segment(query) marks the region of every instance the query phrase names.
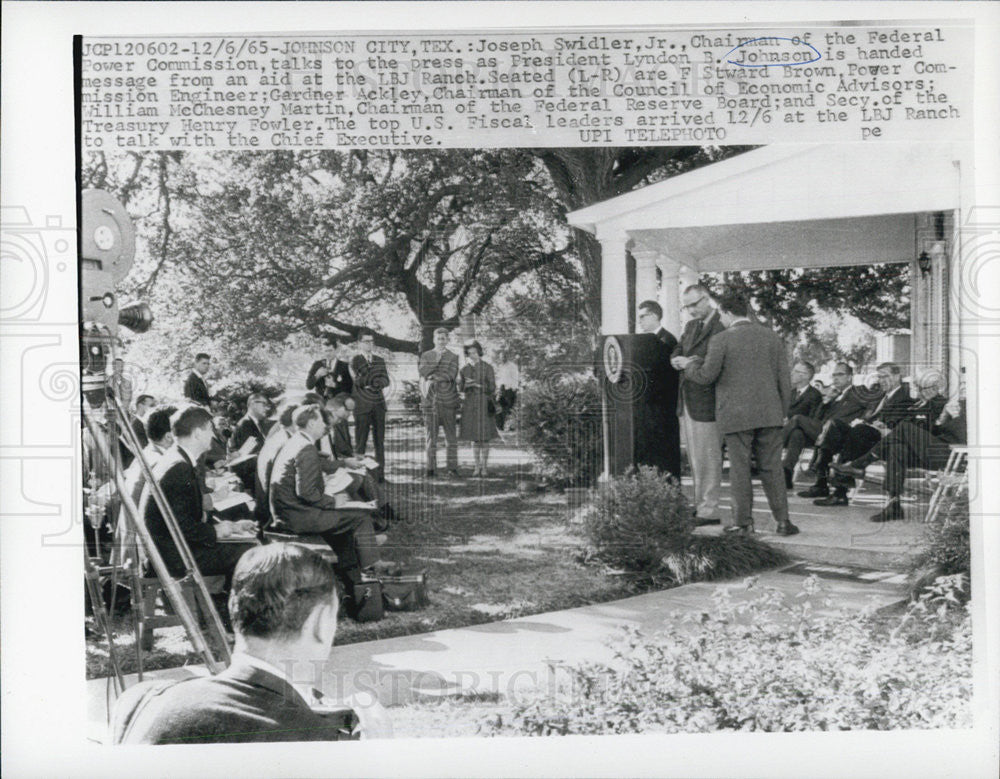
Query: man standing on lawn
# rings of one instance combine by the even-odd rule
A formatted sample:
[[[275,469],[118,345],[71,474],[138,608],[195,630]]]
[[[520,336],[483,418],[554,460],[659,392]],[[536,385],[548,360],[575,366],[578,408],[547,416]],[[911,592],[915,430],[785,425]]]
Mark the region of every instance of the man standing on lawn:
[[[443,426],[446,442],[446,464],[448,476],[458,478],[458,454],[456,424],[456,413],[458,402],[456,380],[459,370],[459,356],[448,349],[450,334],[446,328],[440,327],[433,332],[435,348],[422,353],[419,359],[418,368],[423,391],[422,406],[426,430],[426,476],[434,477],[436,472],[438,428]]]
[[[379,482],[385,482],[385,462],[386,402],[383,391],[391,385],[386,364],[383,358],[373,354],[374,334],[372,330],[365,328],[358,333],[359,352],[351,361],[351,369],[354,375],[353,388],[355,431],[355,452],[361,456],[365,456],[369,431],[372,435],[376,460],[379,465],[376,476]]]
[[[736,292],[728,291],[718,302],[720,320],[727,330],[712,337],[705,357],[677,357],[677,364],[684,372],[685,381],[715,385],[717,424],[724,435],[729,455],[733,516],[725,531],[748,534],[753,532],[750,456],[755,451],[761,480],[779,535],[794,535],[800,531],[789,520],[787,498],[781,465],[782,427],[791,397],[791,384],[784,344],[773,331],[748,319],[748,302]]]

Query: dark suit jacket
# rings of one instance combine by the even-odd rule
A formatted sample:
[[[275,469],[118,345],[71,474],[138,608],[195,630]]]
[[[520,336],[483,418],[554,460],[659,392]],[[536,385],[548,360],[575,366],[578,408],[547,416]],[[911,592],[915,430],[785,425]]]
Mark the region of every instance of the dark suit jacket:
[[[790,374],[784,345],[778,335],[764,326],[744,320],[733,323],[729,328],[711,338],[705,358],[694,358],[697,362],[691,363],[685,371],[686,379],[703,384],[715,384],[716,396],[716,419],[723,434],[783,425],[791,395]]]
[[[193,402],[209,408],[211,400],[206,383],[196,372],[192,370],[186,380],[183,389],[183,396]]]
[[[436,350],[430,350],[421,354],[418,364],[419,376],[427,381],[427,390],[422,402],[422,407],[426,410],[438,406],[453,408],[457,406],[459,398],[456,387],[456,380],[459,370],[459,359],[457,355],[446,348],[439,359]]]
[[[140,444],[140,448],[144,449],[149,443],[145,425],[142,420],[135,416],[131,416],[131,426]]]
[[[788,417],[799,415],[811,418],[817,418],[820,416],[823,404],[822,394],[813,385],[808,385],[804,390],[800,391],[793,388],[791,401],[788,412]]]
[[[693,420],[704,422],[715,421],[715,390],[713,385],[702,385],[695,382],[686,381],[683,372],[680,376],[680,392],[677,415],[682,416],[685,408]],[[673,350],[672,356],[695,356],[706,357],[709,339],[716,334],[725,330],[716,311],[706,321],[694,320],[688,322],[682,334],[680,342]]]
[[[352,358],[351,365],[355,377],[352,396],[355,401],[355,414],[367,413],[376,407],[385,407],[385,400],[382,390],[389,386],[390,382],[386,364],[383,358],[373,354],[370,362],[362,355],[358,354]]]
[[[195,557],[199,561],[211,556],[217,542],[215,529],[211,521],[203,521],[202,492],[199,478],[194,465],[183,450],[176,446],[168,450],[154,466],[152,473],[176,519],[182,534]],[[147,484],[143,491],[140,510],[147,528],[172,575],[179,576],[184,573],[183,563],[156,502],[151,495],[150,488]]]
[[[201,677],[180,681],[157,681],[140,683],[128,688],[116,702],[111,723],[111,738],[114,744],[180,744],[350,740],[358,722],[356,714],[348,708],[334,716],[325,717],[311,710],[299,694],[286,680],[250,664],[238,660],[215,677]]]
[[[333,511],[336,507],[334,497],[324,494],[323,466],[318,448],[302,431],[294,434],[284,445],[275,460],[271,471],[269,495],[272,516],[287,525],[296,533],[322,532],[330,526],[328,519],[321,516],[324,511]]]
[[[229,451],[238,451],[251,436],[257,440],[257,446],[254,451],[258,453],[275,420],[265,419],[258,422],[247,415],[241,418],[229,440]]]
[[[892,428],[902,420],[908,418],[910,409],[914,402],[910,395],[906,384],[901,384],[894,394],[883,402],[876,403],[864,417],[866,422],[878,420]]]
[[[327,366],[327,360],[319,360],[313,363],[306,380],[306,390],[314,390],[326,399],[342,392],[350,394],[353,388],[354,382],[351,376],[348,364],[338,359],[333,366],[333,370],[321,377],[316,377],[316,373],[323,367]]]
[[[656,338],[663,344],[663,359],[652,377],[651,386],[649,396],[650,403],[668,407],[672,416],[676,418],[676,411],[678,403],[679,385],[680,379],[679,372],[671,366],[669,360],[678,343],[675,337],[668,331],[661,327],[655,334]]]
[[[864,396],[864,391],[855,386],[851,386],[843,397],[834,400],[824,407],[820,419],[824,422],[831,420],[837,420],[849,423],[855,419],[862,418],[868,411],[871,401]]]
[[[331,441],[333,454],[335,458],[341,459],[354,456],[354,452],[348,420],[344,419],[338,421],[332,425],[329,435]]]

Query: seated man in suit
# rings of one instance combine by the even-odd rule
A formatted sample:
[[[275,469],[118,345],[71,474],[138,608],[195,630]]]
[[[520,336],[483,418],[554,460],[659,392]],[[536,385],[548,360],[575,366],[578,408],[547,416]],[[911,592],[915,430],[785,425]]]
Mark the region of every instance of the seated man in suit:
[[[355,399],[342,393],[328,400],[325,405],[330,424],[327,435],[320,441],[319,448],[322,457],[339,468],[344,467],[353,470],[363,470],[365,473],[352,473],[352,483],[347,491],[352,500],[365,501],[375,501],[379,508],[380,516],[389,521],[396,521],[398,517],[387,501],[384,485],[378,482],[378,468],[365,468],[363,458],[355,456],[351,441],[349,421]],[[380,524],[376,524],[376,530],[383,529]]]
[[[315,444],[326,434],[327,427],[323,411],[318,405],[308,405],[297,408],[294,415],[296,431],[284,445],[275,460],[270,479],[270,509],[274,521],[299,534],[320,534],[337,554],[336,572],[349,594],[355,585],[361,583],[363,570],[372,567],[379,559],[373,521],[373,510],[338,508],[338,499],[325,493],[322,459]]]
[[[132,685],[116,702],[110,726],[111,741],[116,744],[184,744],[312,741],[331,741],[392,736],[391,723],[379,703],[328,702],[312,683],[320,681],[317,671],[325,666],[336,634],[338,604],[334,577],[328,564],[316,553],[295,544],[270,544],[247,551],[236,567],[229,603],[235,634],[235,649],[230,666],[219,674],[176,681],[154,681]]]
[[[833,470],[841,477],[863,478],[866,467],[879,460],[885,461],[885,476],[884,489],[889,499],[883,509],[871,517],[871,522],[885,522],[904,518],[900,499],[908,468],[940,469],[947,463],[952,446],[965,445],[967,432],[965,416],[958,401],[949,402],[944,394],[944,378],[937,370],[924,373],[917,381],[919,399],[910,407],[908,416],[866,453],[847,463],[833,465]]]
[[[785,452],[783,463],[786,485],[790,483],[794,476],[794,470],[803,449],[808,445],[813,445],[823,429],[824,424],[831,419],[840,419],[848,423],[862,416],[868,409],[868,399],[863,392],[853,385],[853,369],[846,363],[841,362],[836,364],[833,373],[833,386],[837,394],[832,401],[822,406],[811,417],[798,414],[790,416],[783,430]],[[815,497],[827,495],[824,474],[823,491],[808,490],[800,493],[800,497]]]
[[[819,390],[811,384],[815,374],[814,364],[801,360],[793,364],[791,371],[792,397],[788,413],[788,419],[798,414],[807,417],[813,417],[823,402],[823,397]]]
[[[270,401],[261,393],[252,393],[247,400],[247,412],[238,422],[228,443],[230,453],[235,454],[252,438],[257,442],[251,452],[259,456],[260,450],[273,423],[267,416],[270,409]],[[256,457],[234,464],[232,470],[241,480],[246,490],[252,494],[254,487],[254,478],[256,467]]]
[[[214,522],[205,515],[201,483],[194,464],[210,445],[213,434],[211,416],[207,410],[197,406],[190,406],[172,415],[171,426],[175,446],[165,452],[152,469],[152,473],[172,513],[202,575],[225,575],[228,584],[237,561],[250,545],[237,543],[219,543],[217,539],[256,530],[252,521],[231,522],[227,521]],[[163,515],[147,483],[142,495],[140,513],[171,575],[177,577],[185,574],[185,566],[171,536]]]
[[[907,387],[902,383],[902,371],[899,365],[884,362],[877,369],[880,390],[883,394],[878,403],[861,417],[849,423],[839,420],[830,420],[817,442],[818,457],[817,470],[824,478],[835,456],[843,463],[852,460],[869,450],[900,421],[906,417],[913,403]],[[834,478],[834,489],[833,494],[817,498],[813,503],[824,506],[848,506],[847,494],[853,480]],[[814,489],[827,488],[825,477],[822,482],[818,481]]]

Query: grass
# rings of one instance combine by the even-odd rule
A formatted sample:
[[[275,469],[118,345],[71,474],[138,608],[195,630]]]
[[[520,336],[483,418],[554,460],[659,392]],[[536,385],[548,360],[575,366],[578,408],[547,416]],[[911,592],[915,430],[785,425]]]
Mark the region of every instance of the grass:
[[[674,561],[670,576],[657,580],[629,575],[610,575],[601,565],[580,563],[585,545],[577,510],[568,504],[566,495],[546,492],[523,494],[515,488],[531,470],[532,456],[514,443],[493,448],[488,479],[427,480],[422,477],[422,452],[420,427],[390,427],[388,445],[390,501],[409,520],[391,527],[389,545],[382,547],[383,558],[427,570],[430,605],[415,612],[388,612],[382,621],[361,624],[342,618],[336,641],[340,645],[466,626],[620,599],[635,594],[691,581],[732,577],[781,563],[779,553],[752,539],[694,537],[689,553]],[[155,631],[153,651],[143,655],[143,668],[151,670],[201,663],[180,626]],[[113,618],[120,663],[125,673],[135,672],[136,663],[131,618],[127,613]],[[110,675],[106,640],[101,636],[87,639],[86,671],[88,679]],[[470,463],[471,453],[464,446],[459,453]]]

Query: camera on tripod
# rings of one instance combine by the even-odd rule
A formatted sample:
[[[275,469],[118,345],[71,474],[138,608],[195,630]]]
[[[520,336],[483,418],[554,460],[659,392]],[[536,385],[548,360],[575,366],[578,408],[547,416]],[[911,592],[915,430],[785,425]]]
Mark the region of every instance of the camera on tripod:
[[[137,333],[147,332],[153,321],[152,312],[146,302],[135,302],[119,308],[116,288],[131,268],[135,252],[135,232],[133,223],[122,204],[109,192],[97,188],[83,191],[81,198],[81,258],[80,262],[81,366],[83,392],[93,407],[103,406],[108,363],[117,339],[119,324]]]

